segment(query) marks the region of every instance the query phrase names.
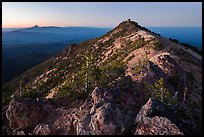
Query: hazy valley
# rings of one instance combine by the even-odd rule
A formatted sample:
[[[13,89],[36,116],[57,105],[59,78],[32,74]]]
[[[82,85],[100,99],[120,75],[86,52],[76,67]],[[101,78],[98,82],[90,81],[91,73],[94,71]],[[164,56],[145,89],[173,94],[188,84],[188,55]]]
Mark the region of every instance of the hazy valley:
[[[51,26],[45,27],[41,27],[35,26],[30,28],[16,29],[9,29],[3,30],[2,35],[2,74],[3,72],[2,79],[2,83],[4,84],[16,77],[25,71],[38,64],[55,55],[61,51],[66,47],[71,44],[81,42],[89,39],[94,38],[106,33],[106,32],[111,29],[107,28],[101,28],[79,27],[55,27]]]

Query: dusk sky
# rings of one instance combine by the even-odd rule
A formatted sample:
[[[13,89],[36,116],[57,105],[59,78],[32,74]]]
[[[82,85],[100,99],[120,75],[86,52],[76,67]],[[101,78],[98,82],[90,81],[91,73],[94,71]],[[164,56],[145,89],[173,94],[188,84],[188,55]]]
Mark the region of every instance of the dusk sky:
[[[129,18],[137,22],[141,25],[146,27],[157,26],[161,27],[168,26],[189,26],[193,27],[202,26],[202,2],[15,2],[2,2],[2,28],[9,28],[30,27],[35,25],[44,26],[80,26],[103,27],[115,27],[121,22]]]

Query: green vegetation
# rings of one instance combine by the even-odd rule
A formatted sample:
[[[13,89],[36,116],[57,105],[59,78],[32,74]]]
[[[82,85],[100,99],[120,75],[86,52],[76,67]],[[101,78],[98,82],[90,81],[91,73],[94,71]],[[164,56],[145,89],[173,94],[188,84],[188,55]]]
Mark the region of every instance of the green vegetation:
[[[133,54],[127,58],[127,62],[131,60],[131,59],[135,57],[135,55]]]
[[[141,47],[146,44],[146,43],[143,37],[139,37],[138,39],[127,46],[123,47],[125,48],[123,49],[128,51],[128,53]]]
[[[188,48],[194,51],[200,55],[202,55],[202,49],[198,49],[198,48],[192,45],[186,43],[182,43],[175,39],[170,38],[168,39],[176,43],[184,46],[185,48],[186,46],[186,50]]]
[[[183,43],[179,43],[185,47],[190,49],[196,52],[200,55],[202,55],[202,49],[198,49],[198,48],[189,44]]]
[[[24,81],[23,82],[21,85],[21,86],[23,90],[24,86],[47,70],[51,69],[54,66],[52,60],[54,59],[52,58],[49,59],[32,68],[28,70],[14,79],[9,82],[2,87],[2,104],[5,105],[11,100],[11,96],[14,91],[19,90],[19,85],[20,81]]]
[[[162,47],[162,43],[157,40],[155,40],[153,44],[153,48],[154,50],[158,50]]]
[[[164,82],[163,78],[160,78],[159,80],[152,85],[150,84],[144,83],[145,85],[146,95],[149,97],[147,98],[151,97],[156,99],[162,102],[167,106],[169,112],[170,118],[171,116],[173,121],[178,124],[179,123],[188,127],[190,126],[189,123],[191,120],[195,122],[196,126],[198,126],[199,129],[202,129],[202,124],[201,126],[202,118],[200,119],[199,115],[196,115],[194,114],[196,109],[200,110],[198,109],[202,108],[194,101],[192,101],[188,99],[188,101],[186,100],[186,96],[188,92],[188,88],[186,86],[184,89],[184,94],[183,101],[172,97],[171,95],[170,97],[170,93],[168,89],[164,84]],[[188,130],[190,129],[185,129]]]
[[[82,59],[83,62],[82,62],[79,70],[77,70],[66,80],[66,84],[60,88],[59,87],[59,91],[56,96],[58,98],[64,97],[68,97],[72,99],[79,98],[85,98],[88,94],[90,92],[96,87],[115,87],[114,83],[116,84],[122,81],[119,81],[117,81],[118,77],[121,80],[125,77],[125,67],[122,61],[115,60],[111,62],[101,66],[97,66],[95,58],[93,54],[87,51]]]
[[[134,42],[129,41],[131,40],[124,41],[123,46],[119,49],[117,49],[115,53],[102,64],[104,67],[107,63],[108,64],[114,61],[123,62],[123,59],[132,51],[137,49],[141,47],[145,44],[144,38],[142,38],[140,37],[139,39]]]
[[[149,59],[147,55],[148,53],[149,52],[145,51],[145,55],[142,55],[141,59],[138,60],[138,64],[134,67],[132,69],[132,74],[134,75],[138,74],[142,71],[143,67],[147,65]]]
[[[180,44],[178,40],[170,38],[169,39],[169,40],[174,42],[178,44]]]
[[[113,42],[113,40],[111,39],[105,42],[104,45],[99,45],[98,49],[94,49],[94,53],[88,46],[85,51],[79,53],[86,53],[81,56],[80,63],[80,65],[76,67],[74,72],[70,73],[69,78],[65,80],[67,81],[65,85],[59,88],[59,91],[55,97],[68,97],[73,99],[74,98],[82,98],[86,97],[89,92],[93,90],[96,86],[105,88],[109,87],[110,88],[117,88],[121,86],[118,85],[123,85],[121,87],[125,87],[132,84],[129,78],[125,76],[125,72],[126,68],[123,61],[126,56],[132,51],[143,46],[145,43],[144,38],[140,38],[136,41],[131,43],[126,42],[125,44],[130,44],[116,50],[112,56],[111,56],[104,62],[99,66],[98,67],[96,62],[103,51],[107,49],[107,47],[111,46]],[[97,43],[100,44],[102,43]]]
[[[34,92],[27,86],[23,89],[22,94],[20,97],[22,98],[35,97],[35,92]]]
[[[163,78],[160,78],[159,80],[152,85],[147,84],[145,81],[144,85],[145,83],[145,88],[147,91],[151,91],[150,92],[149,96],[153,98],[155,98],[162,102],[163,102],[168,105],[174,105],[176,103],[175,99],[174,99],[170,96],[170,92],[169,92],[168,88],[165,87]]]
[[[81,62],[80,69],[76,70],[66,81],[66,84],[60,88],[58,94],[57,93],[56,97],[63,97],[68,96],[71,98],[77,98],[82,97],[82,96],[87,94],[91,91],[97,86],[100,81],[100,77],[101,71],[96,65],[96,62],[93,56],[94,55],[89,52],[86,52]]]
[[[161,37],[163,37],[158,33],[153,32],[145,27],[143,27],[139,25],[139,29],[140,28],[143,30],[147,31]]]
[[[119,49],[103,63],[98,66],[97,61],[100,61],[102,55],[101,53],[107,49],[107,47],[112,46],[114,41],[116,37],[120,37],[126,35],[124,30],[120,34],[116,33],[109,40],[104,43],[97,42],[98,40],[109,35],[102,36],[96,39],[92,39],[81,43],[77,45],[72,45],[67,48],[61,53],[54,57],[34,67],[13,80],[3,87],[3,97],[2,102],[7,104],[11,98],[13,92],[19,90],[19,81],[24,81],[21,85],[22,91],[22,96],[20,93],[16,93],[18,97],[22,98],[31,97],[45,97],[50,90],[55,87],[59,87],[59,92],[56,92],[54,98],[68,97],[69,98],[84,98],[91,91],[97,86],[106,88],[107,87],[116,88],[121,86],[118,85],[124,85],[121,87],[124,87],[131,84],[131,80],[127,77],[125,75],[126,66],[125,66],[123,61],[125,57],[127,57],[130,52],[141,47],[145,44],[144,38],[140,38],[134,42],[129,41],[125,41],[125,46]],[[47,75],[42,76],[48,79],[45,82],[41,79],[35,83],[31,83],[34,79],[43,74],[53,69],[57,69],[55,71]],[[97,49],[92,45],[96,44],[98,48]],[[65,85],[60,85],[65,81]],[[64,56],[68,59],[63,60]]]

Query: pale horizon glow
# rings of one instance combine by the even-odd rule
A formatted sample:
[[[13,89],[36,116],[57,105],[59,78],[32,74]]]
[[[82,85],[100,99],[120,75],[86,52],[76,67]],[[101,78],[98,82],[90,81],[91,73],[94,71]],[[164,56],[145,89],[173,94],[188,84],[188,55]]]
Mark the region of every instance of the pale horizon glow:
[[[141,25],[145,27],[202,27],[202,2],[2,2],[2,28],[22,28],[31,27],[36,25],[41,26],[75,27],[81,26],[88,27],[105,27],[112,28],[116,26],[121,22],[127,19],[130,19],[137,22]]]

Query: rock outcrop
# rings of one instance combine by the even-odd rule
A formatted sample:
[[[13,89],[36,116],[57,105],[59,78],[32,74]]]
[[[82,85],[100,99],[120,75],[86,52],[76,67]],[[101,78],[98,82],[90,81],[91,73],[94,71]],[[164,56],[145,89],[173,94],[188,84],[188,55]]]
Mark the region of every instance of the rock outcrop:
[[[45,111],[42,104],[40,104],[37,100],[33,99],[19,100],[13,99],[10,103],[6,112],[6,116],[9,121],[9,123],[10,127],[14,130],[18,129],[19,130],[26,130],[29,128],[31,128],[37,124],[43,117],[45,113]]]
[[[32,133],[34,134],[32,135],[55,135],[55,130],[51,125],[47,124],[38,124],[35,128]]]
[[[22,135],[26,134],[37,135],[119,135],[124,134],[147,135],[183,135],[183,133],[173,122],[169,120],[169,109],[161,102],[155,99],[150,98],[144,106],[139,111],[136,106],[136,102],[132,99],[139,95],[132,93],[132,97],[127,91],[125,97],[125,93],[121,93],[116,90],[111,90],[103,89],[96,87],[89,95],[85,102],[78,109],[75,107],[63,108],[65,107],[57,108],[56,109],[49,104],[50,103],[29,99],[21,101],[13,99],[10,103],[6,112],[6,115],[13,130],[13,135]],[[32,119],[32,122],[29,120]]]
[[[168,118],[161,116],[167,116],[168,111],[162,103],[154,99],[150,98],[146,104],[142,107],[137,116],[135,120],[135,123],[138,124],[138,125],[134,134],[137,135],[183,135],[183,134],[175,124],[171,122]]]
[[[80,135],[108,135],[121,134],[126,130],[126,126],[127,126],[129,122],[127,118],[126,120],[125,117],[122,107],[116,100],[117,100],[116,94],[115,92],[111,92],[107,90],[103,90],[98,88],[95,88],[91,95],[91,99],[93,100],[93,104],[91,108],[87,114],[81,119],[77,126],[77,134]]]
[[[183,133],[179,130],[177,126],[168,119],[166,117],[162,117],[156,116],[151,118],[149,117],[145,117],[139,124],[134,134],[137,135],[183,135]]]
[[[80,112],[82,112],[82,114],[80,114],[81,119],[77,125],[77,134],[80,135],[115,135],[128,134],[132,134],[132,130],[134,127],[134,120],[140,108],[142,101],[140,101],[135,97],[140,96],[138,90],[138,92],[129,90],[127,91],[110,90],[106,89],[96,88],[94,90],[89,96],[85,102],[80,108]]]
[[[76,134],[76,123],[78,122],[79,118],[77,112],[78,114],[78,110],[79,109],[70,107],[71,108],[66,108],[62,107],[56,108],[49,102],[45,100],[42,100],[38,101],[34,99],[29,98],[27,99],[20,100],[16,99],[13,99],[10,103],[6,112],[6,117],[8,120],[9,125],[12,129],[13,133],[9,133],[9,134],[18,135],[26,134],[39,135],[71,135]],[[7,129],[6,127],[5,130]]]
[[[167,111],[163,104],[160,101],[150,98],[147,103],[143,106],[137,115],[136,120],[135,118],[135,123],[137,124],[141,122],[142,121],[147,117],[161,116],[165,116],[167,115]]]

